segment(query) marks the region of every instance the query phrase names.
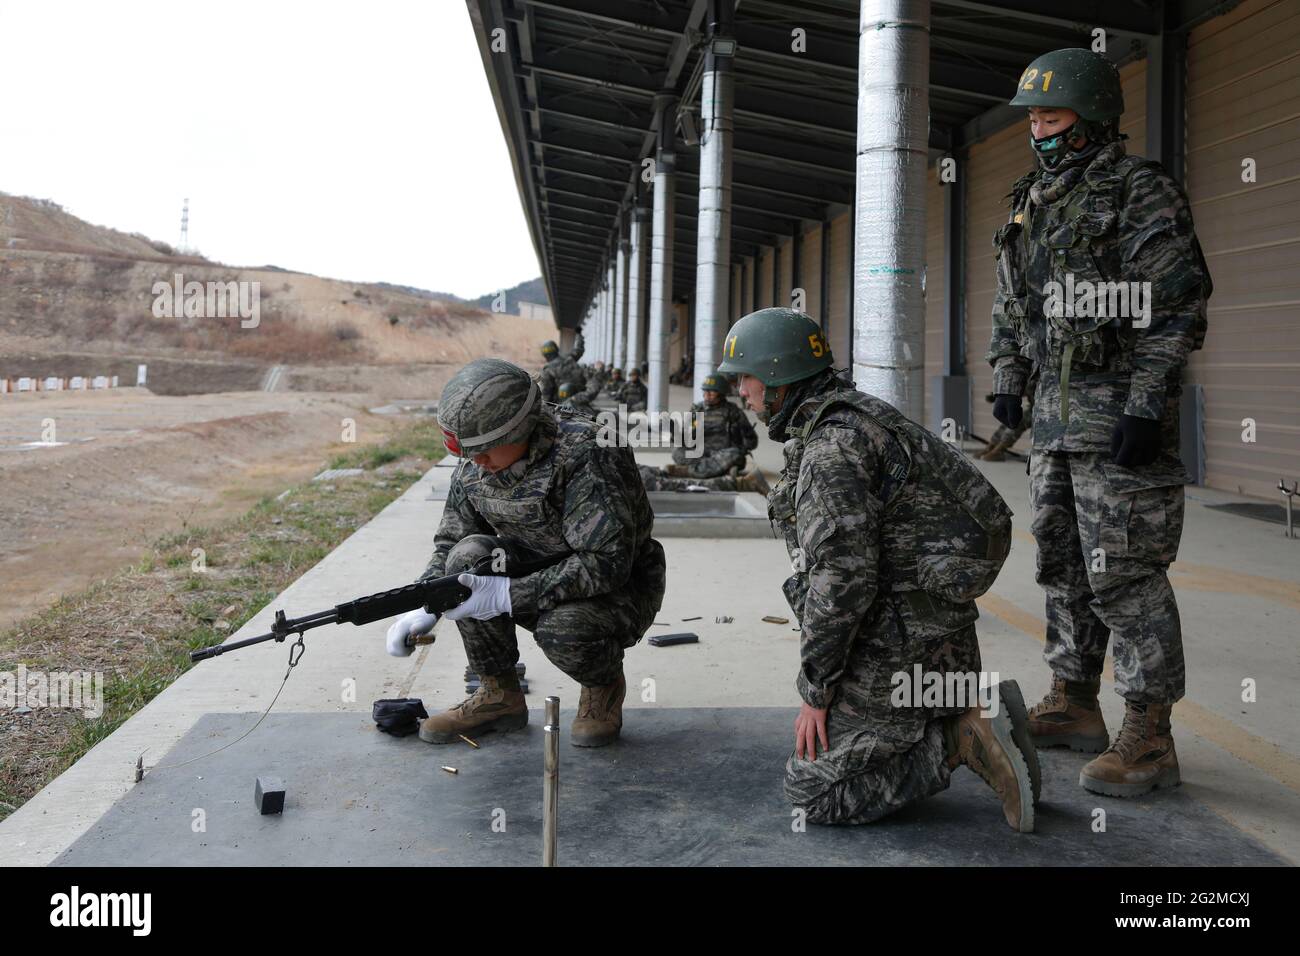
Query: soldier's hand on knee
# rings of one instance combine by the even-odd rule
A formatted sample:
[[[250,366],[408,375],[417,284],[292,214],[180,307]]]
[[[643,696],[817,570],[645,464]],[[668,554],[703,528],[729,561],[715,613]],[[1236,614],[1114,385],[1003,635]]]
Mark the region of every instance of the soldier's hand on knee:
[[[445,617],[450,620],[457,621],[467,618],[477,620],[486,620],[503,614],[508,615],[512,613],[510,593],[510,578],[501,576],[488,576],[465,573],[458,576],[458,583],[471,589],[471,596],[459,605],[445,612]]]
[[[796,756],[803,759],[806,752],[808,760],[815,761],[818,741],[823,753],[829,749],[827,726],[827,709],[813,708],[805,702],[801,704],[801,708],[795,724],[796,735],[795,748]]]

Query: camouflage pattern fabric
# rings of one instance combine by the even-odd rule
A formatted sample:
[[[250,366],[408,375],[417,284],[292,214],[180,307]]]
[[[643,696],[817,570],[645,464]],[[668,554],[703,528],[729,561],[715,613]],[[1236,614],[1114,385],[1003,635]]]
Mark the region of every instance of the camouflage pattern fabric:
[[[608,383],[610,374],[608,369],[592,369],[587,370],[587,377],[584,395],[589,403],[600,395]]]
[[[1212,287],[1195,234],[1189,205],[1181,187],[1155,163],[1125,155],[1122,142],[1107,144],[1087,165],[1033,173],[1014,184],[1011,220],[996,232],[997,278],[988,361],[994,366],[994,393],[1021,395],[1032,372],[1040,372],[1035,397],[1033,449],[1057,451],[1109,451],[1112,433],[1122,413],[1163,422],[1166,445],[1178,448],[1177,412],[1183,365],[1204,334],[1205,299]],[[1082,282],[1150,282],[1150,327],[1134,329],[1131,319],[1093,316],[1050,318],[1043,313],[1050,281],[1074,289]]]
[[[852,406],[836,405],[822,415],[808,436],[799,434],[830,395],[852,391],[852,381],[827,370],[788,393],[782,413],[768,424],[775,441],[794,434],[785,445],[785,469],[769,497],[769,517],[785,540],[795,571],[783,587],[801,628],[801,667],[795,684],[801,698],[812,707],[828,709],[829,752],[813,761],[792,756],[787,764],[786,793],[817,822],[860,822],[875,819],[947,785],[946,773],[935,766],[930,727],[936,718],[960,712],[965,706],[895,708],[891,703],[892,675],[920,664],[924,672],[980,671],[980,655],[973,622],[979,616],[973,601],[947,602],[920,592],[917,571],[922,540],[943,538],[957,505],[920,497],[927,462],[922,454],[908,467],[909,453],[892,430]]]
[[[629,412],[636,411],[645,411],[648,403],[648,390],[645,384],[639,381],[628,380],[622,387],[617,397],[620,402],[626,405]]]
[[[686,447],[674,448],[673,461],[690,469],[692,477],[705,478],[717,477],[727,474],[733,467],[743,467],[747,453],[757,447],[758,438],[753,426],[742,409],[726,399],[712,406],[703,401],[692,405],[692,422],[703,454],[693,458],[687,455]]]
[[[947,788],[952,772],[948,765],[943,725],[947,717],[927,721],[919,741],[901,745],[889,740],[878,739],[869,757],[862,763],[852,755],[853,737],[843,734],[829,738],[840,746],[819,756],[815,762],[790,757],[786,769],[785,794],[793,805],[805,810],[807,822],[822,824],[859,824],[873,822]]]
[[[596,412],[585,390],[576,393],[560,403],[559,408],[587,417],[594,419]]]
[[[559,385],[567,381],[573,381],[585,389],[587,377],[586,370],[577,363],[586,350],[582,335],[579,333],[569,354],[555,357],[546,362],[539,375],[538,383],[541,389],[543,400],[552,403],[556,401]]]
[[[654,519],[630,449],[598,445],[596,423],[568,412],[544,405],[524,458],[495,475],[464,459],[453,475],[433,554],[421,580],[442,575],[449,550],[465,536],[478,533],[499,535],[525,555],[545,556],[571,550],[572,554],[561,562],[511,582],[512,617],[483,622],[458,621],[471,665],[481,674],[501,674],[503,661],[517,654],[513,625],[531,629],[547,657],[566,673],[587,685],[607,684],[625,649],[640,640],[661,605],[665,587],[665,561],[662,547],[651,535]]]
[[[738,491],[737,478],[727,475],[711,477],[671,477],[661,470],[650,466],[640,465],[639,469],[646,491],[675,491],[682,492],[701,487],[711,491]]]
[[[1182,529],[1184,498],[1180,464],[1166,460],[1164,478],[1154,466],[1134,470],[1114,464],[1109,454],[1033,452],[1030,467],[1032,530],[1038,544],[1037,580],[1046,593],[1047,630],[1044,657],[1054,673],[1068,680],[1091,681],[1101,677],[1109,637],[1114,638],[1114,674],[1118,694],[1135,703],[1174,703],[1185,695],[1185,671],[1178,606],[1166,570],[1176,557]]]
[[[1102,146],[1089,162],[1023,176],[1013,187],[1011,220],[996,233],[997,281],[989,359],[994,368],[994,392],[1018,395],[1036,373],[1030,472],[1034,535],[1038,545],[1038,580],[1047,594],[1048,634],[1045,656],[1053,671],[1066,679],[1087,680],[1100,676],[1109,631],[1114,631],[1117,690],[1133,702],[1171,703],[1182,697],[1184,682],[1181,630],[1176,602],[1165,571],[1177,550],[1182,523],[1184,470],[1179,457],[1181,375],[1189,353],[1201,346],[1206,330],[1206,301],[1213,288],[1183,190],[1157,164],[1125,155],[1121,142]],[[1045,316],[1047,282],[1150,282],[1149,327],[1136,329],[1128,318]],[[1154,463],[1129,469],[1111,462],[1111,435],[1123,414],[1161,421],[1161,452]]]

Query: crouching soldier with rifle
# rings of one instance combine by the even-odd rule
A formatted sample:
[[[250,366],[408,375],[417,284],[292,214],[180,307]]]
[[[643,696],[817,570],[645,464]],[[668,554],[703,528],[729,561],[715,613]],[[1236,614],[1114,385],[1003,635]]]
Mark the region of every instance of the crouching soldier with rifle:
[[[624,650],[640,641],[661,605],[665,589],[665,560],[662,546],[651,536],[653,516],[630,449],[598,444],[599,427],[591,420],[543,404],[539,387],[524,370],[499,359],[480,359],[467,365],[451,379],[441,396],[437,414],[448,450],[464,459],[456,468],[428,567],[420,580],[443,577],[453,548],[472,535],[491,535],[540,562],[569,551],[568,557],[521,577],[465,573],[459,580],[472,593],[444,616],[457,622],[471,667],[481,676],[481,687],[471,698],[421,723],[420,738],[431,743],[449,743],[465,735],[522,728],[528,721],[527,707],[514,670],[519,657],[515,625],[530,631],[549,660],[583,686],[570,740],[577,746],[604,746],[619,737],[626,686],[622,666]],[[437,616],[418,609],[398,620],[389,631],[389,653],[410,654],[409,636],[429,632]]]
[[[740,395],[767,425],[771,439],[785,443],[785,468],[768,498],[770,519],[784,537],[796,572],[783,587],[801,626],[800,669],[795,685],[803,703],[795,725],[795,747],[786,767],[785,792],[816,823],[872,822],[948,787],[951,772],[965,764],[998,793],[1006,821],[1019,832],[1032,832],[1039,774],[1022,699],[1014,680],[998,684],[998,704],[983,711],[964,695],[942,700],[899,700],[895,675],[911,675],[918,666],[930,678],[967,675],[966,687],[978,681],[981,660],[974,623],[978,615],[974,599],[990,587],[1010,548],[1010,511],[995,490],[962,455],[880,399],[856,390],[849,376],[832,370],[830,349],[813,319],[788,309],[774,307],[746,315],[727,333],[719,372],[739,378]]]

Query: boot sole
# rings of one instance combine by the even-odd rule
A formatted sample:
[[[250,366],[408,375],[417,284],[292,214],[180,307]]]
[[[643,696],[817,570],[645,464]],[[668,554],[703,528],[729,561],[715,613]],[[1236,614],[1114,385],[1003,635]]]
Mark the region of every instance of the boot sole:
[[[1157,789],[1168,789],[1180,785],[1181,781],[1179,768],[1175,766],[1164,769],[1150,781],[1143,783],[1124,783],[1110,782],[1088,777],[1081,771],[1079,779],[1080,786],[1085,790],[1103,795],[1124,798],[1139,796]]]
[[[603,747],[613,743],[618,740],[622,729],[610,735],[594,736],[571,736],[571,744],[576,747],[591,748]]]
[[[1030,777],[1034,805],[1038,804],[1041,793],[1041,770],[1037,756],[1035,746],[1029,731],[1027,710],[1025,706],[1022,693],[1015,680],[1001,682],[998,687],[1000,700],[1011,719],[1013,739],[1025,760]]]
[[[528,713],[525,711],[519,714],[507,714],[463,731],[467,735],[479,735],[491,732],[506,732],[521,729],[528,724]],[[460,741],[461,731],[441,732],[429,732],[421,727],[419,734],[420,740],[433,744],[448,744]]]
[[[1032,781],[1026,756],[1015,739],[1014,724],[1007,707],[1002,707],[997,716],[990,720],[990,726],[994,736],[1008,756],[1014,771],[1019,792],[1021,809],[1019,821],[1014,827],[1019,833],[1033,833],[1035,819]]]
[[[1070,734],[1052,735],[1034,735],[1030,733],[1033,746],[1040,749],[1048,749],[1056,747],[1067,747],[1073,751],[1087,753],[1102,753],[1109,747],[1109,736],[1100,737],[1085,735]]]

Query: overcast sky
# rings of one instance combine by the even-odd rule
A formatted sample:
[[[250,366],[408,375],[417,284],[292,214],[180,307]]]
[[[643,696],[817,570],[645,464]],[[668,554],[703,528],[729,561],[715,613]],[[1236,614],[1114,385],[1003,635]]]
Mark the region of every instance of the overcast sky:
[[[534,277],[540,270],[526,229],[507,149],[463,0],[312,0],[113,0],[0,0],[0,54],[6,90],[0,127],[0,192],[51,199],[82,219],[177,244],[183,198],[190,197],[190,244],[211,258],[239,265],[275,265],[349,280],[388,281],[472,297]]]

